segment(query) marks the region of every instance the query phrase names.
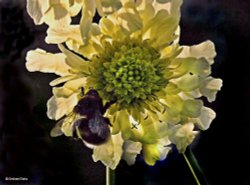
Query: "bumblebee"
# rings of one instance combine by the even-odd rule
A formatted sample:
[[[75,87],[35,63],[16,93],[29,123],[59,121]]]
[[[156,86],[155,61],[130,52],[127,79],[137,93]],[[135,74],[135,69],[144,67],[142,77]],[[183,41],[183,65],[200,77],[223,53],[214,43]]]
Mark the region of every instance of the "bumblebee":
[[[111,126],[109,119],[103,116],[106,111],[111,104],[112,103],[107,103],[104,107],[102,101],[97,91],[91,88],[79,101],[70,114],[58,122],[55,127],[51,131],[51,136],[54,137],[64,134],[61,129],[61,126],[67,122],[67,124],[72,124],[72,131],[71,135],[75,138],[79,138],[83,140],[85,144],[95,145],[99,145],[104,143],[109,140],[110,134],[110,130],[109,126]]]

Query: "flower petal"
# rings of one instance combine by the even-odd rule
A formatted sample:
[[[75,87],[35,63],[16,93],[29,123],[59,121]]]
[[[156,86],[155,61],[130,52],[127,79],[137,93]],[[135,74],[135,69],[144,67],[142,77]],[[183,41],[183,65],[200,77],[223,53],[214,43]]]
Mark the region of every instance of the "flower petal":
[[[190,99],[185,101],[184,100],[183,111],[182,109],[182,114],[190,117],[196,117],[200,116],[201,112],[201,111],[203,104],[202,100],[194,100]]]
[[[182,46],[183,50],[182,51],[178,57],[180,58],[193,57],[198,58],[196,59],[205,58],[207,60],[210,65],[214,63],[214,59],[216,55],[216,53],[214,43],[208,40],[208,41],[203,42],[197,45],[189,46]]]
[[[77,15],[81,9],[82,7],[83,1],[85,0],[69,0],[70,5],[70,9],[69,10],[70,16],[72,16],[72,17]]]
[[[89,65],[87,61],[86,61],[82,58],[77,55],[64,47],[62,44],[59,44],[58,46],[61,51],[66,55],[66,63],[73,69],[81,73],[83,73],[88,74],[89,72]]]
[[[119,128],[120,128],[122,133],[122,137],[126,140],[130,139],[132,135],[132,131],[131,128],[132,126],[129,119],[129,115],[127,111],[126,110],[122,110],[117,113],[116,122],[113,124],[119,124]]]
[[[78,100],[78,95],[79,94],[75,93],[73,94],[67,98],[63,98],[63,97],[58,98],[54,96],[53,96],[48,100],[47,105],[47,115],[50,119],[57,120],[61,118],[66,114],[70,113],[73,109],[76,104],[77,104]]]
[[[121,8],[122,4],[121,4],[120,0],[96,0],[97,10],[98,10],[98,14],[103,17],[104,16],[110,14],[114,12],[120,8]]]
[[[49,85],[52,86],[56,86],[68,81],[78,78],[79,78],[77,75],[73,74],[74,75],[69,75],[60,77],[55,79],[56,80],[51,81]]]
[[[198,133],[197,131],[193,131],[194,125],[191,123],[187,123],[182,125],[181,124],[175,125],[170,127],[169,134],[169,138],[171,142],[175,144],[177,148],[180,153],[184,153],[186,149],[187,146],[192,143],[195,137]]]
[[[171,147],[166,146],[170,144],[170,143],[169,139],[166,137],[161,139],[156,143],[154,144],[143,144],[143,155],[145,162],[149,165],[153,165],[155,164],[157,160],[164,160],[166,157],[168,153],[171,149]]]
[[[50,26],[55,27],[61,27],[67,25],[69,25],[71,21],[71,18],[69,12],[69,4],[60,2],[50,2],[50,8],[44,13],[43,18],[44,22]]]
[[[197,118],[193,118],[190,120],[196,124],[194,125],[197,125],[199,129],[203,130],[207,130],[210,126],[211,123],[216,116],[216,113],[211,109],[207,107],[202,107],[201,113],[199,117]]]
[[[129,33],[130,34],[142,28],[142,21],[140,17],[138,12],[133,8],[124,8],[119,10],[117,15],[117,19],[119,22],[119,24],[122,28],[126,29]]]
[[[118,164],[119,164],[122,154],[123,151],[122,148],[124,142],[121,136],[121,133],[115,135],[111,135],[111,136],[110,140],[106,143],[99,146],[97,146],[94,148],[92,157],[95,162],[96,162],[100,160],[105,166],[107,166],[112,169],[115,169]]]
[[[86,78],[84,77],[82,78],[74,79],[66,82],[63,86],[64,87],[55,87],[53,88],[53,92],[54,96],[59,97],[64,97],[64,98],[68,97],[74,93],[76,93],[80,91],[80,88],[85,86],[86,82]]]
[[[66,60],[65,62],[66,57],[63,53],[59,53],[55,54],[49,53],[41,49],[37,49],[28,52],[26,58],[26,67],[30,72],[41,71],[39,72],[50,73],[54,73],[58,75],[63,76],[70,74],[69,71],[70,67],[66,64]]]
[[[202,80],[202,82],[200,84],[200,91],[206,98],[207,96],[207,98],[209,102],[213,102],[214,101],[216,97],[217,91],[221,90],[222,85],[222,81],[221,79],[211,78],[213,77],[209,77],[207,78]]]
[[[178,66],[173,68],[174,77],[180,77],[180,76],[185,74],[186,73],[190,73],[190,75],[194,74],[198,75],[202,77],[204,77],[208,76],[211,72],[211,67],[207,61],[203,58],[198,59],[194,58],[176,58],[172,63],[172,65],[176,65]]]
[[[86,44],[89,38],[89,32],[91,28],[93,18],[95,14],[96,10],[96,4],[94,0],[84,0],[83,3],[82,12],[82,16],[80,22],[80,26],[81,34],[83,41],[84,45]]]
[[[71,26],[57,27],[49,27],[47,31],[47,36],[45,40],[47,43],[52,44],[57,44],[65,42],[69,40],[72,40],[76,42],[80,45],[84,44],[82,42],[82,40],[80,30],[80,29],[79,25],[69,25]]]
[[[44,14],[49,8],[49,0],[27,0],[27,11],[30,16],[31,16],[34,21],[35,24],[39,24],[38,25],[43,23],[43,20],[42,19]]]
[[[141,152],[142,148],[142,144],[139,142],[135,142],[129,140],[125,141],[125,142],[123,146],[123,152],[122,159],[124,159],[127,163],[129,165],[133,165],[135,163],[136,157]]]
[[[172,83],[176,84],[178,88],[185,92],[187,91],[191,91],[199,87],[200,83],[199,78],[197,75],[186,74],[180,77],[181,78],[171,80]]]

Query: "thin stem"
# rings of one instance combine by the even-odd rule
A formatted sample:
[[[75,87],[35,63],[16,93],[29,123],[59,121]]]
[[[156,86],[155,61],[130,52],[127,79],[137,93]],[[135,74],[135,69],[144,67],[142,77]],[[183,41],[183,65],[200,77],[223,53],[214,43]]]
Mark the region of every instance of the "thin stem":
[[[106,167],[106,185],[115,185],[115,170],[113,170],[108,167]]]
[[[185,153],[183,153],[183,155],[185,159],[186,163],[187,163],[190,170],[197,184],[197,185],[201,185],[197,176],[195,173],[195,172],[187,157]]]

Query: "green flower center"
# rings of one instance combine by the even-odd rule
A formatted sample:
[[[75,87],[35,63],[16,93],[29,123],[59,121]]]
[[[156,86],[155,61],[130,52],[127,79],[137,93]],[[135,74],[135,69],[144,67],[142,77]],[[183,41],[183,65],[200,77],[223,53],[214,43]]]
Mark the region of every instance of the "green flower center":
[[[155,92],[157,92],[167,85],[167,80],[163,76],[163,66],[161,65],[163,62],[160,58],[160,54],[154,48],[150,47],[147,42],[139,43],[135,41],[127,41],[123,42],[115,42],[111,45],[107,43],[105,46],[105,52],[97,56],[93,59],[93,63],[94,69],[92,73],[92,77],[94,81],[95,86],[94,87],[100,94],[103,98],[109,101],[115,101],[119,104],[120,108],[127,108],[135,103],[139,103],[153,96]]]

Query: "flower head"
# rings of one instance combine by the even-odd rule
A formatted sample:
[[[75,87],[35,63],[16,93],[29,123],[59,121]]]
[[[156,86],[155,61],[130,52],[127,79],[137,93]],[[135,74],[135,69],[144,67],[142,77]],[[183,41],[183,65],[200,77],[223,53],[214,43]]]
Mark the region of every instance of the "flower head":
[[[213,43],[209,41],[193,46],[180,46],[178,42],[179,36],[179,26],[181,0],[166,1],[154,0],[142,1],[122,0],[113,2],[109,13],[103,14],[98,24],[92,22],[93,10],[83,6],[81,24],[74,26],[74,32],[72,25],[64,29],[67,34],[62,35],[62,28],[52,27],[59,32],[49,32],[48,38],[58,44],[62,53],[52,54],[39,49],[28,52],[26,65],[29,71],[53,72],[61,76],[50,83],[53,87],[53,96],[48,102],[48,117],[57,120],[65,115],[69,115],[81,98],[81,86],[86,92],[92,88],[97,91],[104,104],[108,102],[111,104],[104,116],[109,119],[112,125],[111,130],[111,138],[107,143],[94,147],[93,157],[95,161],[100,160],[109,167],[115,168],[121,158],[125,159],[129,164],[133,164],[138,153],[142,153],[146,162],[152,166],[157,160],[164,159],[170,149],[170,144],[174,143],[180,152],[184,152],[186,148],[194,139],[197,134],[193,129],[197,127],[205,131],[215,117],[215,113],[210,108],[204,107],[200,97],[205,96],[210,102],[215,100],[216,92],[221,89],[222,81],[211,77],[211,65],[216,54]],[[60,128],[66,136],[72,136],[72,123],[64,122]],[[97,1],[95,8],[107,6],[112,1]],[[67,47],[61,44],[66,41]],[[60,87],[55,86],[59,84],[64,84]],[[87,16],[91,11],[92,15]]]

